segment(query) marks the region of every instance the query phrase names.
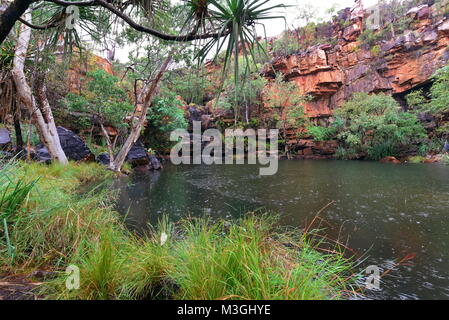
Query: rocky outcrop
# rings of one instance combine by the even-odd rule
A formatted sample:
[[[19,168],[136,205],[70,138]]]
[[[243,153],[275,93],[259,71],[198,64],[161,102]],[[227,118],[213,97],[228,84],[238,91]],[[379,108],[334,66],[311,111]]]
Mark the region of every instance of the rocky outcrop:
[[[110,164],[110,158],[108,154],[106,153],[100,153],[96,158],[96,160],[98,163],[106,166]]]
[[[148,156],[147,151],[141,141],[139,140],[132,146],[126,157],[126,161],[130,163],[133,166],[144,166],[149,164],[149,160]]]
[[[70,130],[63,127],[57,127],[57,131],[58,133],[61,146],[66,155],[69,160],[78,161],[84,161],[93,160],[94,156],[91,152],[87,146],[80,137]],[[36,152],[36,155],[39,161],[43,162],[47,162],[51,161],[51,157],[46,147],[42,145],[38,145]]]
[[[331,121],[335,109],[341,106],[356,92],[376,93],[383,92],[394,96],[401,104],[405,106],[405,96],[413,89],[428,86],[435,71],[447,64],[449,60],[449,18],[437,18],[434,7],[424,5],[410,10],[407,14],[412,21],[411,29],[393,37],[381,40],[374,44],[368,45],[361,40],[363,29],[362,19],[367,18],[367,14],[361,14],[359,9],[354,17],[354,9],[343,10],[333,24],[334,42],[318,44],[288,56],[274,57],[271,63],[264,67],[262,74],[272,82],[278,73],[287,81],[295,83],[302,94],[311,98],[305,105],[305,113],[315,124],[326,125]],[[310,137],[306,137],[301,132],[289,129],[291,132],[286,132],[287,143],[297,150],[298,155],[303,158],[331,156],[337,147],[335,143],[314,142]],[[428,131],[434,129],[437,124],[429,114],[423,114],[419,117]],[[266,88],[270,90],[270,85]]]
[[[358,24],[353,24],[345,28],[336,46],[324,44],[312,47],[303,52],[285,57],[279,57],[274,59],[271,65],[266,66],[262,73],[268,78],[274,78],[274,72],[280,72],[286,80],[294,82],[298,85],[302,94],[311,96],[312,100],[306,104],[305,109],[307,115],[311,118],[319,118],[332,116],[334,109],[340,106],[356,92],[364,92],[373,93],[384,92],[395,95],[403,94],[416,87],[427,83],[435,71],[447,64],[449,57],[449,19],[432,24],[427,20],[429,7],[425,13],[419,10],[416,16],[423,23],[417,23],[417,29],[408,31],[401,35],[389,40],[385,40],[374,50],[364,49],[358,38],[360,31]],[[357,37],[342,37],[349,28]]]
[[[133,146],[127,155],[126,160],[134,167],[136,171],[141,172],[152,170],[158,170],[162,169],[162,165],[158,158],[154,155],[148,154],[145,148],[141,142],[137,141]],[[107,166],[110,162],[110,156],[106,153],[102,153],[97,156],[96,161],[101,164]]]

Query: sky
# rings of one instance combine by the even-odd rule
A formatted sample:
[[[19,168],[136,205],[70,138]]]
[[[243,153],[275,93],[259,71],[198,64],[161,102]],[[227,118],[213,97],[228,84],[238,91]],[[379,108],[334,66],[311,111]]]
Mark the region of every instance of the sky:
[[[297,27],[301,23],[296,18],[299,13],[299,9],[304,6],[311,5],[315,7],[319,10],[318,16],[322,17],[326,16],[326,10],[336,4],[338,10],[348,7],[353,7],[355,0],[270,0],[269,5],[284,4],[287,6],[292,6],[278,11],[278,12],[285,16],[287,23],[290,28],[293,26]],[[285,21],[282,19],[274,19],[266,23],[267,36],[275,36],[280,34],[285,28]],[[362,0],[365,8],[376,4],[379,0]]]
[[[273,14],[285,16],[285,19],[272,19],[265,23],[265,28],[267,37],[277,36],[283,32],[286,27],[286,23],[289,28],[297,27],[303,24],[297,18],[300,8],[303,6],[311,5],[317,8],[319,17],[326,17],[326,10],[336,4],[337,10],[354,6],[354,0],[270,0],[267,5],[271,6],[279,4],[283,4],[290,7],[273,11]],[[119,48],[116,53],[117,58],[122,62],[126,62],[128,59],[128,54],[130,50],[135,50],[135,48],[126,47],[128,48]],[[362,0],[365,8],[376,4],[379,0]],[[263,28],[257,28],[260,35],[264,34]]]

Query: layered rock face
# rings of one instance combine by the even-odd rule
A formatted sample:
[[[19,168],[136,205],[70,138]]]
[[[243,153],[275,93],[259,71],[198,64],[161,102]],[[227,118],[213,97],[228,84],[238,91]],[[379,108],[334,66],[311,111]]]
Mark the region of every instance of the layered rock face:
[[[325,44],[311,47],[305,51],[285,57],[274,58],[272,65],[266,67],[263,72],[267,78],[274,78],[276,72],[280,72],[286,80],[296,82],[302,94],[311,96],[312,100],[305,105],[305,113],[312,119],[328,118],[333,114],[333,110],[340,106],[356,92],[363,92],[374,93],[383,92],[400,97],[411,89],[418,87],[427,83],[434,72],[445,65],[449,59],[449,19],[436,21],[432,17],[432,7],[422,6],[409,11],[410,18],[415,20],[414,29],[388,40],[384,40],[373,49],[364,49],[359,39],[363,26],[359,18],[354,19],[349,17],[350,24],[342,29],[334,28],[334,36],[338,39],[338,44],[334,46]]]

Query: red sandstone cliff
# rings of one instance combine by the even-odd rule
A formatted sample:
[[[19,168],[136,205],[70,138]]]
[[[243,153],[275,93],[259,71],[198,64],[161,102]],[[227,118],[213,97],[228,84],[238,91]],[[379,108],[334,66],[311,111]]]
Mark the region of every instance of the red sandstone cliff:
[[[305,109],[308,116],[315,119],[326,118],[332,115],[334,109],[340,106],[355,92],[366,92],[370,93],[383,92],[399,96],[409,90],[427,83],[434,72],[446,64],[449,59],[449,19],[443,19],[436,21],[432,18],[433,8],[423,6],[414,10],[410,10],[410,14],[415,21],[414,29],[394,38],[383,40],[379,47],[379,53],[372,50],[364,50],[358,38],[361,33],[361,25],[358,20],[352,20],[350,25],[341,30],[335,30],[335,35],[338,39],[338,45],[323,44],[308,48],[306,51],[288,56],[275,58],[270,65],[266,66],[262,73],[268,78],[274,78],[273,70],[282,74],[286,80],[295,82],[303,94],[312,96],[313,100],[306,104]]]

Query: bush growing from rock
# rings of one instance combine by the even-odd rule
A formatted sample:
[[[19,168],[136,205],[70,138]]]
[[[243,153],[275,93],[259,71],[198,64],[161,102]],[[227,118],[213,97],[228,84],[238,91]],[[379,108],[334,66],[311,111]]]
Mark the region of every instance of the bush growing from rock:
[[[336,117],[344,120],[339,124],[337,136],[345,150],[351,150],[350,155],[358,154],[358,157],[363,157],[374,160],[378,160],[386,156],[395,156],[404,151],[409,151],[412,146],[418,144],[422,139],[426,137],[424,128],[419,122],[416,115],[401,111],[399,105],[392,97],[382,94],[370,95],[366,93],[357,93],[339,109],[335,113]]]

